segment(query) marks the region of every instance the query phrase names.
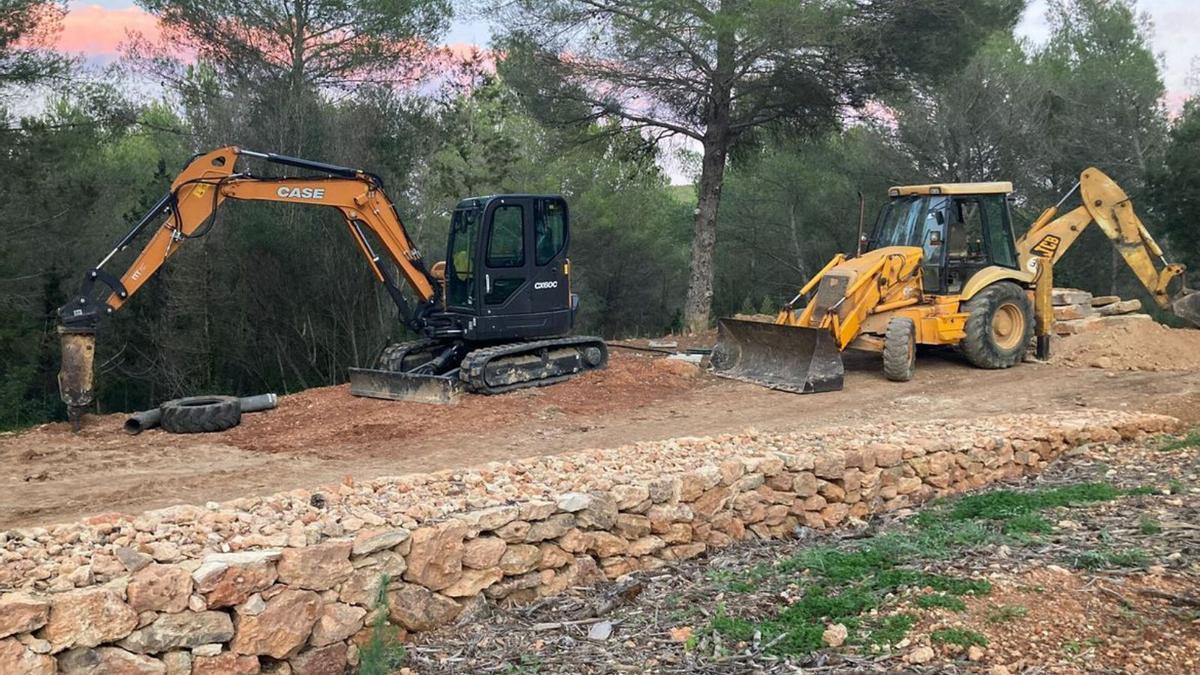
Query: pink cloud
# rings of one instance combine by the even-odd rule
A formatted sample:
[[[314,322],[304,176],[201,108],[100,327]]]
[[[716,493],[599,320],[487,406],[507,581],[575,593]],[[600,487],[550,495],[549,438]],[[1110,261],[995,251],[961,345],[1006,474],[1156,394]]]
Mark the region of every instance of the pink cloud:
[[[112,9],[94,5],[84,6],[73,6],[67,13],[62,22],[63,26],[56,45],[60,50],[92,57],[115,57],[120,55],[120,46],[127,38],[128,32],[140,32],[152,38],[158,34],[157,22],[155,18],[143,10],[135,7]]]

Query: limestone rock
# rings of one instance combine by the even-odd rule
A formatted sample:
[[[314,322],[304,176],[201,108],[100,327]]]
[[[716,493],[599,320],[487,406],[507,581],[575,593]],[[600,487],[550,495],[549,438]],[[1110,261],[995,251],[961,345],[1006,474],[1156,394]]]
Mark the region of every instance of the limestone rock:
[[[935,657],[935,653],[931,647],[927,646],[920,646],[907,654],[904,658],[907,662],[915,664],[923,664],[932,661]]]
[[[9,673],[25,675],[53,675],[56,671],[56,662],[54,657],[44,654],[38,654],[29,649],[15,638],[0,639],[0,673]]]
[[[453,620],[461,610],[460,605],[452,599],[415,584],[400,584],[398,589],[388,593],[388,608],[390,618],[411,631],[425,631],[432,630]]]
[[[593,501],[591,496],[587,494],[576,492],[569,492],[558,497],[557,504],[558,510],[569,513],[581,511],[590,507]]]
[[[541,557],[541,550],[536,546],[525,544],[514,544],[507,547],[498,564],[504,574],[515,576],[535,569]]]
[[[406,529],[400,528],[382,530],[376,529],[359,531],[353,540],[352,555],[357,556],[364,556],[381,550],[394,548],[410,538],[410,532]]]
[[[193,582],[191,575],[185,569],[172,565],[150,564],[134,574],[127,587],[127,602],[136,611],[183,612],[188,606],[188,599],[192,592]]]
[[[449,597],[457,598],[473,596],[494,584],[504,577],[504,572],[499,566],[482,570],[466,569],[459,580],[454,584],[442,590],[441,593]]]
[[[495,530],[517,519],[519,515],[519,508],[514,505],[504,505],[457,514],[456,518],[468,524],[474,529],[481,531],[490,531]]]
[[[348,540],[338,540],[301,548],[285,548],[277,564],[278,581],[299,588],[318,591],[328,590],[346,579],[353,573],[354,569],[349,559],[354,543]]]
[[[195,590],[205,597],[208,608],[220,608],[241,604],[252,594],[269,588],[278,579],[275,563],[283,553],[278,549],[269,550],[209,555],[192,574]]]
[[[40,638],[50,641],[55,652],[72,647],[93,647],[125,637],[138,625],[138,615],[114,591],[104,587],[94,587],[63,593],[53,597],[48,621],[38,634]]]
[[[321,611],[321,598],[314,591],[287,589],[267,601],[267,607],[262,613],[255,616],[238,616],[233,639],[230,645],[231,651],[244,655],[265,655],[277,659],[286,658],[298,652],[308,639]]]
[[[466,567],[474,569],[486,569],[497,565],[507,549],[505,541],[496,537],[481,537],[467,541],[464,545],[462,564]]]
[[[412,533],[412,547],[407,557],[408,568],[404,575],[406,580],[436,591],[451,585],[461,576],[464,541],[468,528],[467,524],[457,520],[453,520],[434,526],[421,528]]]
[[[22,633],[32,632],[45,624],[49,618],[50,604],[46,601],[21,593],[11,593],[0,596],[0,638]]]
[[[115,553],[117,558],[127,571],[132,573],[136,572],[150,564],[154,561],[153,557],[147,554],[128,547],[122,547],[117,549]]]
[[[829,625],[824,631],[822,635],[822,641],[826,646],[834,648],[842,646],[845,642],[848,636],[848,628],[843,624],[837,624]]]
[[[165,654],[161,657],[165,667],[165,675],[190,675],[192,671],[192,655],[186,651],[173,651]]]
[[[347,645],[340,642],[302,652],[288,660],[292,675],[344,675],[347,669]]]
[[[192,675],[258,675],[260,671],[260,665],[258,657],[253,655],[240,655],[229,652],[225,652],[210,656],[194,656]]]
[[[322,608],[310,638],[310,644],[317,647],[323,646],[347,639],[363,627],[363,619],[367,613],[365,609],[341,603],[327,603]]]
[[[535,543],[559,537],[575,526],[576,519],[575,515],[568,513],[559,513],[545,520],[532,523],[524,538],[524,543]]]
[[[218,611],[208,611],[197,613],[188,611],[175,614],[163,614],[150,624],[134,631],[118,644],[122,647],[131,651],[145,654],[162,652],[174,649],[195,647],[203,644],[226,642],[234,636],[233,624],[228,614]]]
[[[110,647],[103,647],[95,649],[85,648],[74,649],[59,655],[58,660],[59,672],[63,675],[166,675],[166,666],[162,661],[148,656],[131,653],[122,649]]]

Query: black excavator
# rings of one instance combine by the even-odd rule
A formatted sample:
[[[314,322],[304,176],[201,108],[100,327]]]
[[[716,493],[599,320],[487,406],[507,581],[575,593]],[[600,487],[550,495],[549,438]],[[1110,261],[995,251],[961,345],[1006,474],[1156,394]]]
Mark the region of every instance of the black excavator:
[[[507,194],[462,199],[453,211],[445,260],[427,268],[376,175],[357,169],[229,146],[194,156],[165,194],[86,276],[78,295],[58,310],[63,356],[59,390],[77,428],[80,413],[93,401],[93,363],[95,336],[101,316],[119,310],[186,241],[208,233],[224,200],[267,201],[330,207],[339,211],[371,270],[395,302],[400,319],[419,339],[386,347],[374,369],[349,369],[352,395],[429,402],[451,402],[463,391],[490,394],[555,383],[586,371],[607,366],[607,346],[599,337],[571,336],[579,298],[571,292],[568,252],[570,233],[567,203],[558,195]],[[105,265],[149,228],[155,231],[131,266],[119,278],[104,269]],[[240,166],[243,159],[301,169],[310,175],[295,177],[259,176]],[[376,246],[402,275],[413,297],[407,299]],[[98,283],[109,292],[102,302],[93,295]]]

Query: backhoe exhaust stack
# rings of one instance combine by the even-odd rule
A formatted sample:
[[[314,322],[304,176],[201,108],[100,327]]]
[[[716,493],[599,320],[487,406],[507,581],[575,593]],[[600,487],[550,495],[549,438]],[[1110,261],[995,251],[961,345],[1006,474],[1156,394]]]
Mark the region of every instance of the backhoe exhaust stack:
[[[60,397],[68,407],[68,418],[74,431],[79,432],[83,413],[94,401],[93,371],[95,346],[95,333],[90,331],[60,327],[61,363],[58,379]]]

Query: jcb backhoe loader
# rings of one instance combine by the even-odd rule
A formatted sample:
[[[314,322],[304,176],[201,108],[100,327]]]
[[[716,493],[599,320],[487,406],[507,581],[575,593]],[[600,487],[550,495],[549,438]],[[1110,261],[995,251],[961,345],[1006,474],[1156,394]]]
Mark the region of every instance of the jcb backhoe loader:
[[[352,394],[402,400],[447,401],[460,389],[489,394],[557,382],[583,371],[605,367],[608,357],[605,343],[596,337],[569,337],[579,300],[570,290],[568,206],[560,196],[512,194],[463,199],[453,211],[445,260],[427,269],[377,176],[357,169],[228,146],[194,157],[173,182],[170,189],[86,276],[79,294],[58,311],[64,352],[59,390],[74,420],[93,399],[92,369],[95,335],[100,317],[118,311],[187,240],[204,236],[214,224],[218,208],[227,200],[267,201],[330,207],[339,211],[371,270],[396,304],[402,322],[422,339],[387,347],[374,370],[351,369]],[[147,228],[157,229],[132,265],[119,278],[104,270],[105,265]],[[236,168],[241,158],[312,171],[309,177],[266,177]],[[409,303],[365,231],[369,230],[416,297]],[[92,297],[97,282],[111,291],[103,303]]]
[[[838,254],[801,289],[771,323],[722,319],[711,362],[715,374],[801,394],[839,390],[843,387],[843,349],[881,352],[885,377],[906,382],[914,373],[916,345],[956,345],[974,366],[991,369],[1008,368],[1022,360],[1034,335],[1036,309],[1038,355],[1047,356],[1052,320],[1050,293],[1053,267],[1089,224],[1095,222],[1114,245],[1159,306],[1196,325],[1200,325],[1200,295],[1185,287],[1183,265],[1166,263],[1162,251],[1134,212],[1131,201],[1116,183],[1096,168],[1089,168],[1059,204],[1044,211],[1021,238],[1013,239],[1007,198],[1013,187],[1007,182],[894,186],[871,234],[860,243],[860,254],[852,258]],[[1078,188],[1082,205],[1059,217],[1058,209]]]

